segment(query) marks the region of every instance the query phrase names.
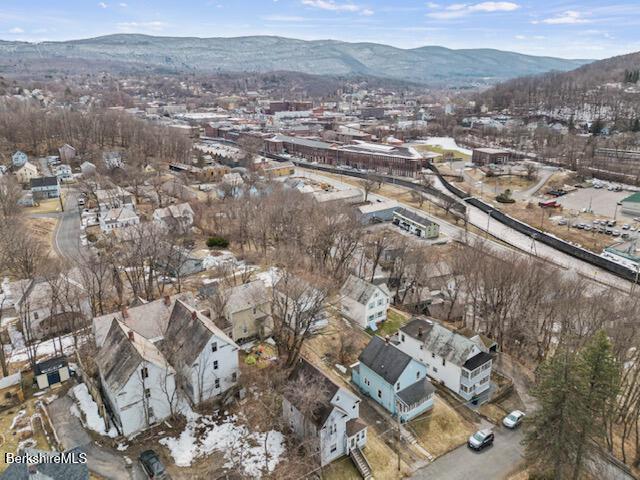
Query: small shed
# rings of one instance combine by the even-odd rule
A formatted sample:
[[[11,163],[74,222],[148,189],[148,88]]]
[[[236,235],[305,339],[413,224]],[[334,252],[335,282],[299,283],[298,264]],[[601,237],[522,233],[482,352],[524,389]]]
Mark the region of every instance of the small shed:
[[[0,378],[0,408],[9,407],[21,402],[24,401],[24,395],[22,383],[22,376],[21,371],[12,375]]]
[[[70,376],[68,362],[65,356],[59,356],[37,363],[35,367],[34,376],[39,388],[42,389],[50,387],[68,380]]]

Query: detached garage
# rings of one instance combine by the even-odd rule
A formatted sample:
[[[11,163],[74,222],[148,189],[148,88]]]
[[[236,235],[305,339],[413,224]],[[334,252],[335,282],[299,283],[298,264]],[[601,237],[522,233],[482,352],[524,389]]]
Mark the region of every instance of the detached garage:
[[[69,379],[70,376],[67,358],[61,355],[36,364],[34,374],[35,379],[40,389],[44,389],[61,383]]]

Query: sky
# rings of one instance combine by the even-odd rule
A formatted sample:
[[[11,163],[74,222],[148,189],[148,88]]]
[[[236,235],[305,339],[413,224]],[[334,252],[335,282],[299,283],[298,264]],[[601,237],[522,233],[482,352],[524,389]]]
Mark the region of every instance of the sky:
[[[86,38],[115,33],[137,33],[172,36],[224,37],[254,35],[276,35],[308,40],[331,39],[353,42],[377,42],[404,48],[438,45],[453,48],[493,48],[530,54],[572,58],[598,59],[640,50],[640,0],[586,0],[582,1],[548,0],[474,1],[464,3],[460,0],[435,1],[431,2],[407,0],[171,0],[0,0],[0,40],[42,41]]]

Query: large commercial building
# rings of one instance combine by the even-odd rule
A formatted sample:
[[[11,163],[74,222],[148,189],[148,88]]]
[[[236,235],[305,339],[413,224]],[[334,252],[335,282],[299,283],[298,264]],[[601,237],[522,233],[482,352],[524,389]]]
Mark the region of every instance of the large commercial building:
[[[270,138],[266,139],[264,148],[267,153],[280,154],[285,153],[311,161],[331,165],[343,165],[362,170],[373,170],[377,172],[393,175],[415,177],[422,169],[426,161],[417,151],[409,147],[363,142],[358,141],[352,144],[343,145],[316,140],[277,134]]]

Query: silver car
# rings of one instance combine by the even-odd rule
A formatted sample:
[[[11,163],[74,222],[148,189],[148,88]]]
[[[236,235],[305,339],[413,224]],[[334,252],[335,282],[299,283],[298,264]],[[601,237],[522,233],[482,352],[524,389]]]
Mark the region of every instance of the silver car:
[[[522,421],[525,416],[525,413],[519,410],[515,410],[505,417],[502,422],[504,426],[508,428],[513,429],[520,425]]]

